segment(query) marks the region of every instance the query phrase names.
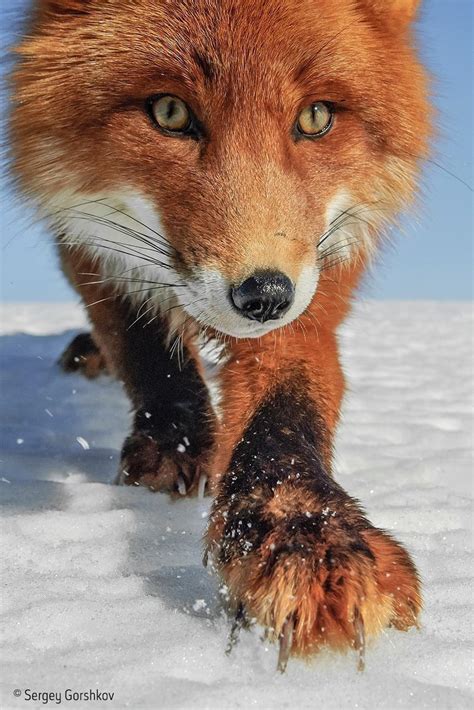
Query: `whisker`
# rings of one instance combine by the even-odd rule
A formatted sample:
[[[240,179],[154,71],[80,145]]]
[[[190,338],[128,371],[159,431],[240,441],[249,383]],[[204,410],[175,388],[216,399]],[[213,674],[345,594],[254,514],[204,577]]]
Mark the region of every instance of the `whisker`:
[[[357,217],[357,214],[348,213],[346,209],[344,219],[341,224],[336,224],[334,219],[334,224],[322,235],[317,244],[317,249],[334,233],[340,229],[344,227],[356,225],[358,221],[359,222],[371,226],[371,223],[361,218]],[[357,219],[357,222],[349,222],[347,221],[352,218]]]
[[[125,216],[146,229],[162,239],[168,244],[166,237],[162,234],[145,223],[141,221],[132,215],[131,215],[116,207],[110,205],[103,201],[100,203],[113,210],[117,213],[121,214]]]
[[[326,264],[320,269],[320,273],[321,273],[329,269],[331,269],[337,266],[347,262],[350,261],[350,257],[341,257],[341,258],[333,260],[333,261]]]
[[[170,246],[165,236],[145,223],[139,220],[135,217],[122,210],[117,207],[108,204],[105,200],[107,198],[99,198],[95,200],[88,200],[70,207],[63,208],[52,215],[59,214],[64,211],[75,210],[78,208],[93,204],[100,204],[110,209],[115,213],[121,214],[137,224],[141,226],[164,241],[166,245]]]
[[[140,259],[145,263],[154,265],[169,269],[169,266],[157,260],[147,257],[138,251],[127,251],[123,249],[119,249],[116,247],[112,247],[105,244],[94,243],[94,239],[90,238],[86,241],[77,240],[75,241],[70,241],[60,240],[60,244],[67,246],[76,246],[83,247],[92,246],[95,248],[99,248],[125,255]],[[101,238],[101,241],[106,241],[111,244],[115,244],[115,242]]]
[[[172,256],[174,252],[173,248],[168,242],[163,239],[158,239],[148,234],[145,234],[133,228],[110,219],[110,216],[98,215],[93,215],[89,213],[76,210],[70,210],[76,213],[75,219],[92,222],[110,228],[119,233],[122,233],[144,244],[147,244],[149,248],[159,252],[167,256]]]
[[[94,281],[84,282],[79,285],[81,286],[94,285],[98,285],[110,282],[130,283],[151,284],[159,286],[185,287],[186,285],[185,283],[181,284],[175,284],[171,283],[159,282],[152,280],[136,278],[127,278],[111,276],[106,278]]]
[[[159,253],[170,258],[173,254],[162,249],[161,245],[157,245],[144,236],[137,233],[133,230],[110,220],[95,216],[78,213],[78,215],[75,219],[92,223],[112,228],[116,232],[135,239],[139,242],[148,246],[139,248],[142,250],[150,251],[154,253]],[[95,235],[95,238],[107,242],[115,244],[113,240],[108,239]],[[138,249],[138,246],[127,244],[126,246],[132,249]]]
[[[171,251],[165,250],[160,242],[152,237],[143,234],[133,229],[102,216],[90,215],[87,213],[77,212],[78,216],[75,218],[78,220],[86,221],[102,225],[103,226],[110,227],[115,231],[131,237],[144,244],[146,244],[148,249],[159,252],[167,256],[172,256],[173,252]]]
[[[151,289],[147,288],[139,289],[127,292],[128,293],[118,292],[116,293],[98,300],[91,303],[86,304],[86,307],[90,307],[109,300],[119,297],[125,297],[141,293],[149,293],[160,288],[166,288],[170,285],[166,284],[167,285],[157,286]],[[172,283],[171,286],[175,286]]]
[[[354,217],[364,212],[371,211],[381,211],[379,212],[388,211],[382,208],[378,208],[374,209],[374,205],[380,204],[381,203],[380,199],[370,203],[363,202],[355,204],[349,207],[344,210],[335,218],[329,223],[332,224],[336,222],[345,214],[349,214]],[[357,208],[357,212],[353,211]]]
[[[343,227],[350,218],[349,215],[346,215],[343,221],[339,224],[333,224],[333,226],[328,228],[321,236],[315,248],[319,249],[320,247],[330,236]]]
[[[351,240],[341,240],[335,244],[328,248],[318,257],[317,261],[322,261],[332,256],[337,253],[346,249],[358,245],[358,239],[353,239]]]
[[[143,302],[140,307],[137,314],[137,318],[127,327],[127,331],[131,329],[137,323],[148,313],[157,307],[158,306],[154,303],[147,309],[141,313],[142,310],[144,305],[148,303],[152,300],[152,296]]]

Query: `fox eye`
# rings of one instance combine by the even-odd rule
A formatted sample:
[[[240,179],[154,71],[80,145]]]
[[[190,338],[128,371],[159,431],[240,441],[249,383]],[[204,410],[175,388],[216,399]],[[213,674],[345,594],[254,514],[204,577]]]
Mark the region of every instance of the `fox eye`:
[[[297,120],[296,129],[299,134],[310,137],[320,137],[326,134],[332,127],[334,112],[330,104],[323,102],[316,102],[302,109]]]
[[[165,131],[175,133],[185,133],[189,132],[192,126],[192,118],[191,111],[181,99],[171,95],[161,95],[163,96],[151,98],[148,102],[149,111],[153,120],[159,127]]]

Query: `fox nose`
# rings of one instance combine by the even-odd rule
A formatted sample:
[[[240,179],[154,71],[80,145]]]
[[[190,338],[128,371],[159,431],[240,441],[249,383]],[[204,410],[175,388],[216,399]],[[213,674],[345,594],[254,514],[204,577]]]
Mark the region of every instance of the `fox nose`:
[[[255,274],[236,287],[232,287],[230,294],[231,300],[236,309],[245,317],[263,323],[270,320],[276,320],[282,317],[290,308],[294,299],[294,286],[290,279],[284,274],[280,272],[260,272]]]

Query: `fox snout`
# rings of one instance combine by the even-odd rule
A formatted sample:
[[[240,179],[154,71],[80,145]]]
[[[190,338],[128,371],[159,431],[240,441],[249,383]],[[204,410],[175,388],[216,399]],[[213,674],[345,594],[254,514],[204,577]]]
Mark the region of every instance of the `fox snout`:
[[[293,303],[295,294],[295,287],[291,280],[283,273],[269,271],[257,273],[244,281],[238,286],[231,288],[230,293],[231,303],[238,312],[246,318],[262,323],[273,320],[279,320],[290,308]]]
[[[306,310],[314,295],[317,287],[319,274],[315,255],[313,261],[302,267],[295,279],[275,268],[259,269],[240,280],[230,279],[221,268],[200,268],[186,279],[186,288],[176,293],[184,309],[204,326],[209,326],[222,333],[235,337],[253,338],[263,336],[275,329],[287,325],[296,319]]]
[[[315,294],[319,276],[317,236],[326,226],[323,203],[317,211],[308,208],[309,200],[294,173],[286,173],[275,159],[269,168],[258,155],[256,146],[255,156],[246,162],[241,158],[221,161],[205,174],[201,174],[199,186],[193,192],[193,200],[186,203],[185,196],[170,192],[158,195],[154,200],[155,209],[163,221],[163,231],[178,254],[176,266],[180,281],[186,284],[177,294],[184,309],[204,326],[234,337],[260,337],[297,319],[307,308]]]

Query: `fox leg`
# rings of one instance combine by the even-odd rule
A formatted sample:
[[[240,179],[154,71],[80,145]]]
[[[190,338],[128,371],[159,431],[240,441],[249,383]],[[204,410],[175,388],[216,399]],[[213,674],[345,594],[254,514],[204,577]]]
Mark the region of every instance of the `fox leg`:
[[[280,642],[279,669],[284,670],[289,654],[309,656],[324,646],[359,649],[359,667],[363,666],[365,636],[375,636],[389,624],[403,630],[415,625],[421,602],[417,572],[406,550],[388,534],[372,526],[359,506],[331,476],[331,447],[344,385],[333,334],[321,332],[302,339],[288,332],[274,343],[268,335],[257,347],[251,343],[236,344],[224,375],[223,423],[218,438],[213,468],[216,494],[207,531],[207,551],[226,586],[238,618],[254,619],[268,630],[269,637]]]
[[[198,355],[191,342],[184,344],[179,353],[170,354],[168,342],[168,324],[158,318],[145,328],[141,322],[133,324],[137,317],[135,309],[122,302],[123,322],[122,330],[123,348],[122,357],[116,366],[119,376],[124,382],[135,409],[132,432],[124,443],[119,474],[117,482],[132,485],[144,485],[154,490],[162,490],[181,495],[198,493],[199,485],[205,486],[204,468],[213,440],[214,418],[207,388],[203,380]]]
[[[201,477],[213,440],[215,420],[197,351],[189,335],[179,352],[170,353],[168,321],[156,311],[153,317],[139,319],[140,306],[125,294],[119,294],[105,283],[89,283],[95,279],[85,278],[81,274],[94,272],[94,266],[83,253],[79,256],[76,249],[75,258],[69,251],[61,255],[65,272],[85,303],[93,329],[93,344],[87,343],[99,353],[109,371],[122,382],[132,404],[134,415],[132,430],[124,443],[117,482],[132,485],[144,485],[153,490],[164,490],[174,494],[193,494],[206,483]]]

